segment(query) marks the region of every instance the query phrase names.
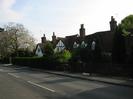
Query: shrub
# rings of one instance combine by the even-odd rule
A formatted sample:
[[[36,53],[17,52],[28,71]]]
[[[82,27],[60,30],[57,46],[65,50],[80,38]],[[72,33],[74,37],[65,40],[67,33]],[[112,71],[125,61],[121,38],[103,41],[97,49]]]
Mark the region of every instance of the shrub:
[[[66,63],[70,60],[72,55],[71,54],[68,50],[64,50],[64,51],[57,53],[55,53],[56,60],[61,63]]]
[[[45,46],[44,45],[45,56],[53,56],[54,55],[54,51],[53,46],[51,43],[47,42]]]
[[[17,65],[26,66],[37,68],[50,69],[55,69],[57,64],[54,58],[55,57],[15,57],[13,60],[13,64]]]

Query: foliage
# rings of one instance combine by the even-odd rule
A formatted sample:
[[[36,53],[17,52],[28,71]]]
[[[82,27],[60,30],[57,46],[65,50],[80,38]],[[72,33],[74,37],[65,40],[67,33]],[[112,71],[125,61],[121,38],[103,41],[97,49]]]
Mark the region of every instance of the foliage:
[[[72,50],[72,53],[71,62],[74,61],[72,62],[76,62],[80,60],[80,54],[79,56],[80,50],[80,48],[76,48]]]
[[[81,48],[79,52],[80,58],[82,62],[89,62],[90,60],[90,56],[91,58],[90,53],[90,52],[88,48]]]
[[[121,28],[122,32],[122,35],[126,37],[130,35],[130,34],[129,30],[132,29],[133,29],[133,15],[128,15],[130,16],[125,17],[121,22],[118,27]]]
[[[71,54],[68,50],[64,50],[64,51],[57,53],[55,53],[55,56],[58,62],[63,63],[64,63],[68,62],[71,58],[72,55]]]
[[[30,57],[34,56],[34,55],[33,51],[31,51],[27,49],[19,49],[18,52],[15,52],[10,55],[13,57],[14,57],[18,55],[20,57]]]
[[[125,62],[127,57],[126,54],[126,42],[125,41],[126,37],[130,36],[131,33],[130,32],[131,29],[133,29],[133,15],[128,15],[130,16],[125,17],[118,26],[115,33],[114,37],[113,52],[113,61],[119,63],[124,63]]]
[[[19,49],[24,49],[25,51],[25,49],[30,51],[34,51],[33,50],[35,46],[34,38],[29,34],[30,32],[21,24],[13,23],[9,23],[5,25],[4,28],[5,31],[4,32],[0,32],[1,33],[0,42],[1,40],[0,44],[1,50],[0,48],[0,53],[2,57],[8,57],[8,56],[12,54],[10,53],[16,53],[17,57],[18,56],[17,51],[18,53]]]
[[[11,53],[11,50],[9,50],[10,43],[9,40],[9,36],[7,32],[3,31],[4,32],[0,32],[0,57],[2,58],[4,58],[10,55],[8,54]]]
[[[55,67],[56,63],[55,59],[54,59],[51,57],[16,57],[14,58],[13,59],[13,64],[23,66],[28,66],[36,68],[51,69],[55,69],[56,65]]]
[[[116,30],[114,37],[113,44],[113,54],[112,52],[113,56],[112,54],[113,62],[118,63],[124,63],[125,61],[126,55],[125,42],[125,37],[121,34],[123,34],[123,31],[121,25],[119,25]]]
[[[122,28],[128,30],[129,29],[133,29],[133,15],[130,15],[126,17],[121,21],[121,24],[120,24]]]
[[[65,50],[64,51],[59,53],[55,53],[54,55],[48,56],[45,55],[44,57],[15,57],[13,60],[13,64],[20,65],[24,66],[23,65],[37,68],[50,69],[54,69],[52,70],[59,69],[59,67],[64,68],[64,65],[62,64],[65,64],[69,61],[71,57],[71,53],[69,51]]]
[[[50,56],[54,55],[54,51],[53,46],[50,42],[47,42],[44,46],[45,56]]]

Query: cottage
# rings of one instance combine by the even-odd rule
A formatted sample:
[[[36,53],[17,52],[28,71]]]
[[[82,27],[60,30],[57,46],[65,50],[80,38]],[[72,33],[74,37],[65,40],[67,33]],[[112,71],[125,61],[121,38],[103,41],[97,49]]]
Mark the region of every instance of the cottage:
[[[66,38],[56,37],[56,36],[54,32],[53,33],[52,39],[51,43],[52,43],[54,47],[54,51],[56,52],[60,52],[64,50],[64,49],[71,50],[75,48],[81,47],[84,48],[88,47],[86,48],[90,49],[95,50],[96,45],[97,46],[101,49],[102,53],[105,53],[111,55],[112,51],[113,43],[113,38],[115,30],[117,26],[117,23],[113,17],[112,15],[110,23],[110,30],[106,31],[97,32],[90,35],[86,35],[85,28],[84,29],[84,24],[81,24],[81,26],[79,30],[79,35],[77,34],[64,37]],[[45,45],[46,41],[47,43],[46,39],[45,34],[43,38],[42,36],[42,43],[38,44],[36,48],[36,52],[35,50],[37,56],[43,56],[42,53],[44,54],[46,52],[42,49],[42,45]],[[40,51],[41,50],[43,51]]]
[[[39,57],[42,57],[44,55],[45,51],[44,50],[44,46],[47,41],[44,33],[44,36],[41,38],[42,42],[37,44],[35,51],[35,55]]]

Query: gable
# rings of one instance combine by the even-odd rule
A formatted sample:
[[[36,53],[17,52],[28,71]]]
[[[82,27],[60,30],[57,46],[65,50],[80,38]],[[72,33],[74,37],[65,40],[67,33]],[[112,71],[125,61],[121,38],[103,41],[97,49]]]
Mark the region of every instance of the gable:
[[[83,40],[81,43],[81,48],[83,48],[87,47],[87,45]]]
[[[38,44],[37,47],[35,51],[35,55],[39,56],[40,57],[44,56],[43,55],[43,52],[40,46]]]
[[[73,47],[74,48],[78,48],[79,46],[80,45],[76,43],[78,42],[74,42]]]
[[[64,48],[65,47],[64,43],[60,40],[57,44],[56,47],[60,47]]]
[[[55,49],[53,50],[56,52],[60,52],[64,50],[65,48],[65,47],[64,43],[60,40],[57,44]]]

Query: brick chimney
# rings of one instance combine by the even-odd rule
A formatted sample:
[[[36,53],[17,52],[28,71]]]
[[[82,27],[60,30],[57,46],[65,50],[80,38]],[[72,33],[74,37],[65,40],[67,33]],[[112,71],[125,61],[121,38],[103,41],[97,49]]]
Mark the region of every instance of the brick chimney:
[[[56,41],[56,37],[55,32],[53,32],[52,41],[54,44]]]
[[[85,37],[85,31],[84,24],[81,24],[81,27],[79,31],[80,33],[80,37],[83,38]]]
[[[41,37],[42,43],[46,43],[46,40],[45,33],[42,38]]]
[[[110,31],[114,32],[116,30],[117,26],[117,22],[113,16],[111,16],[110,27]]]

